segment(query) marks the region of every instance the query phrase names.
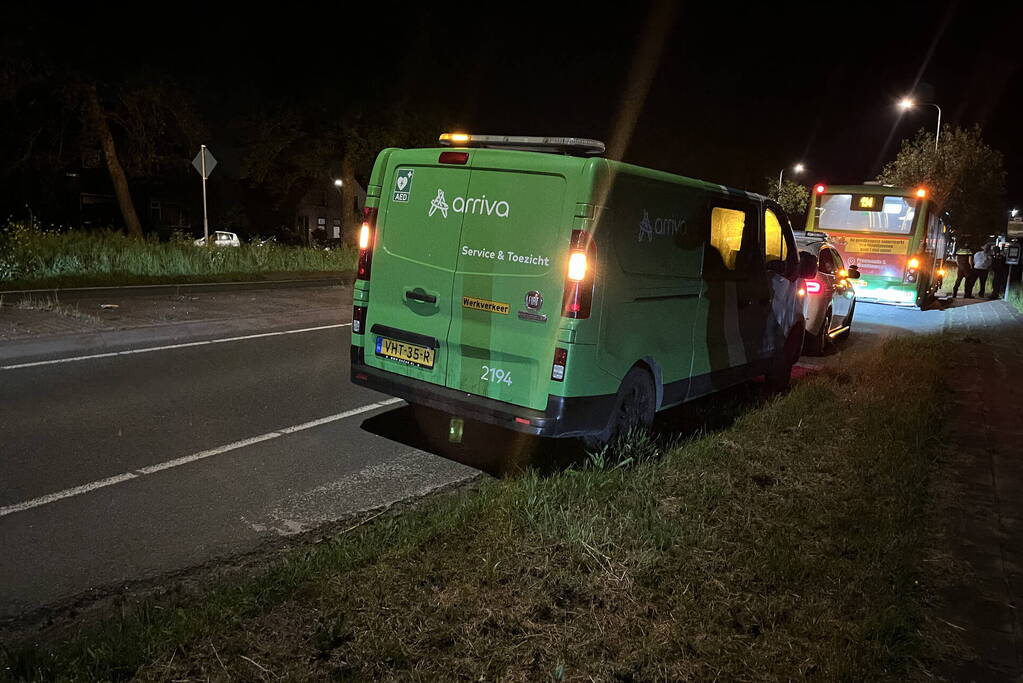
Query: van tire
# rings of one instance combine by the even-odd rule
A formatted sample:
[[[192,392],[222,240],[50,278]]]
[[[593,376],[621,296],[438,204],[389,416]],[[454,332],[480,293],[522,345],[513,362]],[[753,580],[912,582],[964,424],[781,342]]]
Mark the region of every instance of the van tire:
[[[787,390],[790,386],[792,369],[798,359],[804,340],[804,326],[801,321],[791,330],[784,346],[771,362],[770,368],[765,374],[765,382],[770,390],[779,392]]]
[[[607,426],[600,432],[583,438],[584,445],[591,449],[600,448],[612,442],[617,438],[635,428],[649,428],[653,422],[656,411],[656,388],[652,374],[645,368],[636,366],[631,369],[622,380],[613,409],[609,417]]]

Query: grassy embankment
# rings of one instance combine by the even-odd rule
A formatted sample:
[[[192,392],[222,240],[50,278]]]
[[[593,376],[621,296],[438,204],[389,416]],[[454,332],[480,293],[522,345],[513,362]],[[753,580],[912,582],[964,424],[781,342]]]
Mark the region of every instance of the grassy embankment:
[[[809,675],[820,680],[900,680],[926,677],[926,658],[939,651],[922,614],[927,488],[941,430],[940,340],[916,338],[887,343],[799,381],[788,395],[735,409],[739,417],[730,428],[659,449],[642,440],[631,445],[632,464],[590,466],[544,477],[532,473],[432,499],[401,515],[384,515],[321,543],[292,551],[260,574],[216,585],[198,595],[170,594],[144,600],[127,599],[116,612],[70,631],[42,633],[0,652],[0,675],[41,679],[228,679],[388,678],[497,680],[664,680],[782,680]]]
[[[1013,281],[1010,285],[1007,300],[1023,314],[1023,283],[1015,281],[1015,272],[1013,276]],[[958,270],[955,265],[950,265],[946,267],[946,274],[943,280],[942,292],[946,294],[950,295],[956,279]],[[987,292],[989,293],[994,284],[993,275],[989,273],[987,284]],[[959,295],[965,294],[965,280],[960,286]],[[1014,266],[1013,268],[1014,272],[1018,266]],[[1001,296],[1002,292],[997,292]]]
[[[316,272],[339,273],[353,270],[356,256],[355,250],[348,248],[330,250],[272,245],[243,244],[240,248],[201,248],[188,241],[165,242],[133,240],[118,232],[46,231],[15,223],[0,228],[0,289],[27,289],[36,288],[242,280],[259,280],[278,275]]]

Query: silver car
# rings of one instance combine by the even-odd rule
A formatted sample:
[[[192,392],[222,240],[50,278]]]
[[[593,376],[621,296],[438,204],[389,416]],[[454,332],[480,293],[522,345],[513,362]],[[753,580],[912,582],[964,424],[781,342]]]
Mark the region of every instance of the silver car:
[[[843,262],[840,253],[829,241],[826,233],[814,231],[795,231],[796,243],[799,250],[816,256],[818,260],[818,272],[815,278],[805,281],[803,292],[806,327],[804,346],[807,352],[816,355],[823,355],[827,353],[836,339],[843,339],[849,335],[855,308],[856,292],[849,280],[859,278],[859,271],[853,266],[846,266]]]

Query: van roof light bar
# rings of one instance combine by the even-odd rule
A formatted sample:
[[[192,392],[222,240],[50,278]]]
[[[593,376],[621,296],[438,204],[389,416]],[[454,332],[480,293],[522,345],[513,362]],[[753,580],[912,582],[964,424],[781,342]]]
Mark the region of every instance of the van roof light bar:
[[[495,135],[483,135],[460,133],[444,133],[439,136],[439,143],[444,146],[469,147],[480,147],[496,149],[510,149],[543,152],[558,152],[575,155],[594,156],[603,154],[606,148],[604,143],[598,140],[572,137],[509,136]]]

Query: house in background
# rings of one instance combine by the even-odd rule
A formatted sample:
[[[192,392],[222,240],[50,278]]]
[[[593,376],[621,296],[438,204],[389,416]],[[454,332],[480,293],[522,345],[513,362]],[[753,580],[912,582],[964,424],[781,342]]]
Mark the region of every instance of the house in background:
[[[343,224],[341,192],[331,183],[325,183],[323,188],[317,187],[309,190],[296,207],[295,224],[298,231],[309,244],[313,242],[350,241],[354,239],[354,235],[342,235]],[[352,217],[351,224],[358,224],[366,197],[366,190],[355,180],[356,203],[355,210],[356,215]]]

